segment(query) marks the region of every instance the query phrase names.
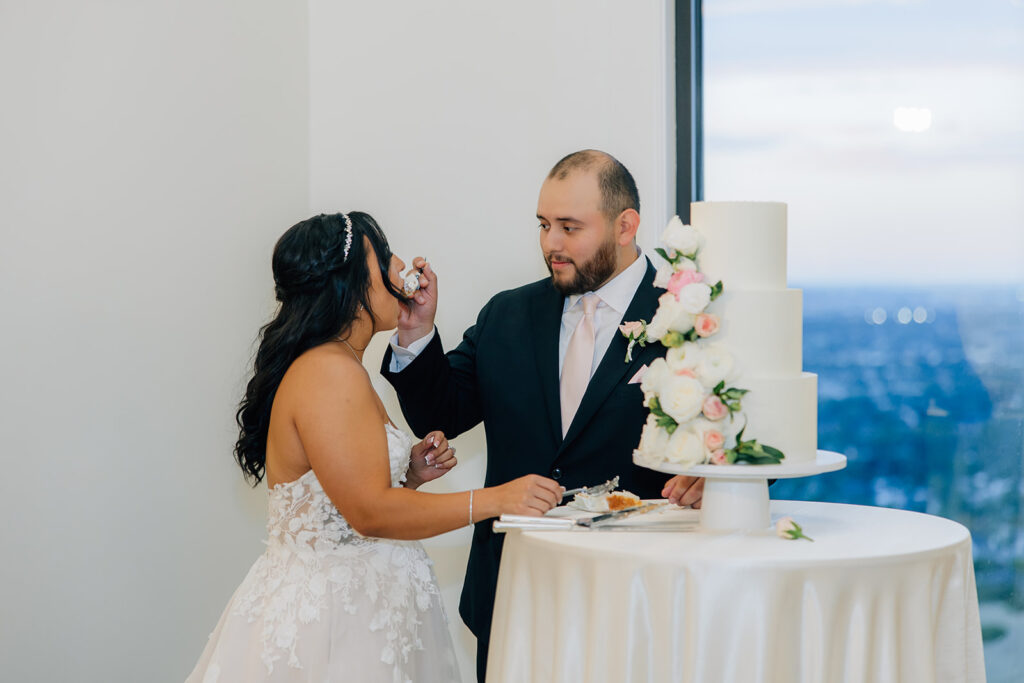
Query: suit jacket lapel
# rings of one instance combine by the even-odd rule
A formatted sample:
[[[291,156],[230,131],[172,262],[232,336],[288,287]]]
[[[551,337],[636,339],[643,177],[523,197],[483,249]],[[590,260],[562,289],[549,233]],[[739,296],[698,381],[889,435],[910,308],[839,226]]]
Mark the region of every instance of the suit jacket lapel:
[[[661,349],[659,343],[649,344],[644,350],[634,346],[633,360],[628,363],[624,361],[628,344],[622,334],[616,333],[589,384],[559,450],[559,454],[578,436],[617,384],[625,379],[628,372],[631,378],[651,356],[656,356]],[[663,293],[652,286],[656,270],[648,258],[646,273],[632,301],[620,322],[642,320],[650,321],[657,308],[658,297]],[[555,396],[557,405],[558,392],[556,381]]]
[[[534,347],[538,373],[545,402],[545,408],[554,443],[559,443],[562,437],[561,426],[558,356],[559,352],[559,339],[564,300],[564,296],[549,283],[539,296],[535,309],[538,315],[535,328],[539,333],[534,336],[535,342]]]

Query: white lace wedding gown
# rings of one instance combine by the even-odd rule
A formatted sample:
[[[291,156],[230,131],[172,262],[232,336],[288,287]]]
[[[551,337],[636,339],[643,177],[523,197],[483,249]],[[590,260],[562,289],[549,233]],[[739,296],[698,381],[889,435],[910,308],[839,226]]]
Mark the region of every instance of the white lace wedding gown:
[[[270,491],[267,550],[259,557],[230,601],[187,683],[283,682],[444,683],[459,681],[456,660],[431,562],[419,543],[362,537],[354,531],[330,501],[312,470],[293,482],[277,485]],[[412,441],[406,433],[386,425],[392,486],[400,486],[408,466]]]

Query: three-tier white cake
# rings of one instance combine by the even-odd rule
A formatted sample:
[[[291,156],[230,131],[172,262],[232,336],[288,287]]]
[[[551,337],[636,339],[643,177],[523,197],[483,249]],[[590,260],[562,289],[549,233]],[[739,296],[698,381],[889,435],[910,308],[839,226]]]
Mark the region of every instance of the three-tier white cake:
[[[737,370],[735,384],[749,391],[741,400],[747,425],[743,436],[775,447],[784,452],[786,464],[814,461],[817,450],[817,375],[802,370],[802,290],[787,287],[787,204],[775,202],[699,202],[691,204],[691,224],[704,239],[699,254],[700,268],[711,282],[722,281],[723,293],[711,302],[707,310],[720,318],[720,328],[713,341],[733,353]]]
[[[662,462],[683,470],[701,465],[814,463],[817,455],[817,376],[802,370],[802,291],[787,287],[787,205],[769,202],[699,202],[691,205],[691,225],[684,225],[675,217],[662,235],[664,264],[653,284],[665,290],[652,320],[623,324],[623,334],[633,343],[661,342],[667,355],[652,362],[644,372],[641,388],[650,413],[635,454],[635,462],[657,468]]]

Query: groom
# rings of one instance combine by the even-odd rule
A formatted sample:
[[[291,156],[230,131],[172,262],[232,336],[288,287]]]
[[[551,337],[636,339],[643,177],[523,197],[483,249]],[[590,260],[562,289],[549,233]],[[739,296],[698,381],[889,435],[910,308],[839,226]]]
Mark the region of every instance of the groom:
[[[635,239],[640,220],[638,191],[629,170],[608,154],[586,149],[557,162],[542,185],[537,207],[541,249],[552,277],[493,296],[455,349],[445,354],[434,324],[437,302],[437,277],[423,259],[414,260],[414,267],[422,268],[425,285],[415,296],[415,304],[402,314],[397,332],[383,362],[382,373],[396,389],[406,420],[418,436],[437,428],[452,438],[484,421],[487,444],[486,486],[498,485],[530,473],[551,477],[567,488],[599,484],[618,475],[621,487],[648,499],[664,495],[679,504],[699,503],[704,481],[686,476],[673,478],[633,465],[632,456],[647,416],[637,374],[665,350],[656,344],[635,348],[631,362],[625,362],[627,343],[617,328],[621,322],[652,319],[659,293],[652,285],[656,269],[637,247]],[[460,609],[464,621],[477,638],[477,678],[483,682],[503,535],[493,533],[490,519],[475,526]]]

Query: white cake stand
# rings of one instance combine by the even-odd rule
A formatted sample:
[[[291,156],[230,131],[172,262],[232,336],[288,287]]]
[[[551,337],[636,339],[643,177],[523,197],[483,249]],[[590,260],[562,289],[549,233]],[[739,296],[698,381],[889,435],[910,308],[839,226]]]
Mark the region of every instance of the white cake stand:
[[[633,460],[636,465],[664,473],[703,477],[705,481],[701,506],[701,526],[704,530],[726,532],[764,530],[770,526],[769,500],[767,480],[810,476],[839,470],[845,468],[847,460],[843,454],[818,449],[815,460],[790,464],[782,463],[775,465],[753,465],[742,463],[734,465],[702,465],[686,468],[668,463],[654,463],[635,455]]]

